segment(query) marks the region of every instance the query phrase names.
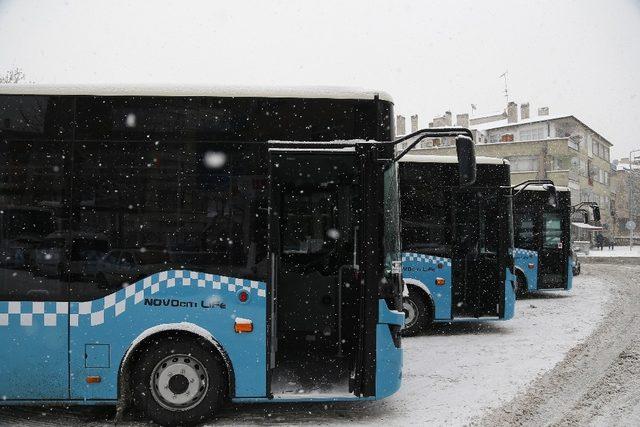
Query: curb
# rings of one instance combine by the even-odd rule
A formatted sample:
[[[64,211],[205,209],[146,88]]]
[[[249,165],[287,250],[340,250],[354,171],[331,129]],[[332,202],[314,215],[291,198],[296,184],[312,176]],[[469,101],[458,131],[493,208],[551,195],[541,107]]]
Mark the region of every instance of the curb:
[[[583,256],[578,258],[579,262],[583,264],[607,264],[622,265],[626,264],[635,265],[640,265],[640,257],[590,257]]]

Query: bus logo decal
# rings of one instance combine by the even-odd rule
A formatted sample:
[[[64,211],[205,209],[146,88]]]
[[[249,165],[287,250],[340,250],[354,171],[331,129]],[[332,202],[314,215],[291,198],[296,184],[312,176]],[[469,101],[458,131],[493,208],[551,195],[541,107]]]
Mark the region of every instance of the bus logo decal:
[[[436,264],[442,263],[446,266],[451,266],[451,259],[435,256],[421,254],[411,253],[402,253],[402,261],[405,262],[422,262],[422,263],[426,262]]]
[[[144,302],[147,306],[146,299],[157,300],[149,297],[165,288],[171,288],[181,286],[191,286],[210,289],[216,291],[227,291],[234,294],[241,289],[260,298],[266,298],[266,283],[247,279],[235,278],[185,270],[171,270],[154,274],[138,281],[118,291],[96,300],[81,302],[56,302],[52,301],[36,302],[12,301],[0,301],[0,326],[7,326],[11,323],[18,323],[22,326],[33,326],[34,321],[45,326],[56,326],[58,322],[58,315],[69,315],[69,326],[74,327],[79,327],[81,318],[88,319],[90,326],[102,325],[105,321],[105,311],[109,317],[116,317],[120,315],[130,306]],[[201,308],[226,308],[225,303],[212,303],[208,300],[200,304]],[[198,303],[175,300],[180,307],[187,307],[183,303],[189,303],[196,307]],[[174,306],[170,298],[169,305]],[[152,305],[157,305],[154,301]]]

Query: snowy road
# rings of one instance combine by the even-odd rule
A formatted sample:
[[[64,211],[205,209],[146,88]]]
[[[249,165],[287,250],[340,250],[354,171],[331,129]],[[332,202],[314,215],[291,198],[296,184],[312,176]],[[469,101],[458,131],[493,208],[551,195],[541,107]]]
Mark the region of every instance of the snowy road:
[[[640,265],[598,265],[599,272],[615,291],[609,304],[607,318],[588,339],[571,351],[565,360],[538,380],[525,392],[512,402],[488,415],[481,424],[489,426],[502,425],[627,425],[640,426]],[[590,266],[590,271],[597,266]]]
[[[215,425],[288,424],[385,424],[389,425],[448,424],[459,425],[471,422],[533,423],[558,409],[558,405],[549,404],[551,409],[528,413],[519,409],[525,415],[518,417],[511,408],[533,408],[525,397],[531,384],[545,388],[544,382],[552,368],[560,369],[572,360],[577,352],[590,350],[580,346],[592,333],[596,336],[603,327],[617,331],[617,336],[623,334],[628,324],[609,317],[603,322],[607,310],[615,312],[622,293],[638,283],[639,266],[583,265],[583,274],[575,279],[573,291],[538,294],[518,302],[516,319],[506,322],[441,325],[426,335],[404,339],[405,363],[403,386],[397,394],[383,401],[356,404],[254,405],[233,406],[223,412]],[[65,425],[81,423],[89,425],[105,425],[112,415],[112,411],[17,408],[0,408],[0,425]],[[630,340],[625,346],[630,356],[621,356],[628,368],[613,369],[609,385],[613,388],[629,369],[639,369],[633,364],[637,349]],[[566,378],[583,377],[581,371],[567,365]],[[549,390],[549,402],[562,396],[554,383]],[[579,381],[568,393],[579,392],[581,386],[597,388],[597,383],[582,385]],[[534,403],[543,405],[547,398],[541,391]],[[604,373],[612,365],[608,359],[601,361]],[[588,408],[596,408],[599,397],[594,394],[593,407],[585,400]],[[617,350],[609,348],[612,356]],[[559,423],[566,414],[560,414]]]

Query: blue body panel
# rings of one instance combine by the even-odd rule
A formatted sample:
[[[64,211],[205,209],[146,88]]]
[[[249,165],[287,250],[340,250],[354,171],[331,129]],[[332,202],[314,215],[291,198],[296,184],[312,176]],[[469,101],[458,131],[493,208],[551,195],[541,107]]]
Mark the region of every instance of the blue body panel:
[[[411,253],[402,253],[402,275],[406,283],[419,287],[430,295],[434,305],[434,320],[448,321],[452,319],[452,268],[450,259],[421,254]],[[443,278],[446,282],[441,286],[436,285],[436,278]]]
[[[407,285],[417,286],[430,295],[434,308],[434,322],[448,322],[457,320],[453,317],[452,302],[453,283],[451,259],[415,253],[402,253],[403,279]],[[504,283],[505,290],[504,315],[500,320],[508,320],[514,316],[515,306],[515,294],[511,283],[512,277],[508,267]],[[445,278],[445,284],[440,286],[436,285],[436,278]],[[464,318],[463,321],[469,321],[469,318]]]
[[[69,378],[68,373],[68,302],[38,302],[0,301],[0,374],[0,394],[3,400],[22,399],[68,399]]]
[[[567,279],[566,290],[570,290],[572,289],[573,275],[573,270],[574,262],[573,257],[569,256],[568,258],[567,273]]]
[[[518,248],[514,248],[514,261],[515,267],[523,273],[525,277],[527,285],[527,291],[534,291],[538,290],[538,255],[537,251]],[[529,267],[531,263],[534,267]]]
[[[6,346],[12,353],[8,359],[25,365],[23,370],[16,366],[5,366],[8,372],[2,372],[2,379],[22,375],[21,384],[32,384],[35,390],[25,389],[19,395],[15,392],[7,393],[7,398],[80,399],[117,400],[117,381],[121,363],[130,346],[140,337],[150,330],[157,332],[178,325],[187,330],[204,330],[225,350],[232,365],[243,368],[234,370],[236,396],[245,397],[266,396],[266,283],[183,270],[173,270],[155,274],[99,299],[85,302],[57,303],[44,303],[46,307],[51,306],[58,323],[55,327],[46,327],[44,315],[33,315],[32,325],[20,324],[20,314],[12,314],[9,302],[0,303],[0,315],[10,312],[8,325],[0,326],[3,340],[14,338],[14,345]],[[239,334],[234,331],[235,317],[250,319],[253,323],[253,333]],[[241,290],[247,291],[250,296],[247,302],[241,303],[236,293]],[[87,384],[86,376],[101,376],[101,383]],[[37,303],[22,302],[22,315]],[[2,381],[2,386],[14,390],[20,387],[13,383]]]
[[[376,394],[374,398],[379,399],[390,396],[400,388],[402,376],[403,352],[401,348],[397,348],[393,341],[389,327],[391,325],[403,327],[405,316],[403,312],[389,310],[387,303],[383,300],[379,300],[379,306],[378,323],[376,329]]]
[[[516,278],[515,276],[507,266],[505,274],[505,302],[503,320],[508,320],[513,318],[515,314],[515,305],[516,301],[515,284]]]
[[[85,302],[0,302],[0,336],[5,344],[0,349],[3,363],[0,363],[0,392],[6,403],[22,404],[26,402],[84,404],[115,403],[118,397],[118,380],[121,363],[132,346],[153,333],[176,329],[191,331],[215,342],[227,355],[235,375],[235,401],[259,401],[282,402],[267,397],[266,320],[266,283],[185,270],[172,270],[155,274],[99,299]],[[389,325],[403,325],[404,313],[390,310],[384,300],[379,300],[376,358],[376,397],[366,398],[345,396],[291,399],[297,401],[313,401],[366,400],[385,397],[395,392],[400,387],[402,364],[402,349],[395,347]],[[238,334],[234,329],[236,317],[253,321],[253,332]],[[87,376],[101,376],[101,382],[89,384],[85,381]],[[240,302],[238,294],[242,289],[250,295],[246,302]]]

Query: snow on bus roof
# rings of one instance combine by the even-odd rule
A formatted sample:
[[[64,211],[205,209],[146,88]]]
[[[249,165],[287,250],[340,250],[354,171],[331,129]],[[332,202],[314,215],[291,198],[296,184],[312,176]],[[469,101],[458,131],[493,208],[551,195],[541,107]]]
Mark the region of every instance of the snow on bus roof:
[[[430,163],[458,163],[458,158],[455,156],[433,155],[408,154],[400,159],[400,162]],[[476,164],[492,164],[496,165],[505,164],[509,164],[508,160],[500,158],[477,156],[476,159]]]
[[[548,191],[542,186],[544,185],[529,185],[523,190],[528,191]],[[556,191],[559,192],[568,192],[571,190],[567,187],[561,186],[555,186]],[[522,184],[515,186],[516,191],[517,190],[521,188],[522,188]]]
[[[358,88],[323,86],[303,86],[281,87],[193,85],[160,85],[138,84],[100,85],[76,84],[52,85],[30,84],[9,84],[0,86],[0,94],[27,95],[71,95],[116,96],[198,96],[227,97],[288,98],[344,99],[373,100],[377,95],[381,100],[393,102],[391,96],[383,91],[375,91]]]

